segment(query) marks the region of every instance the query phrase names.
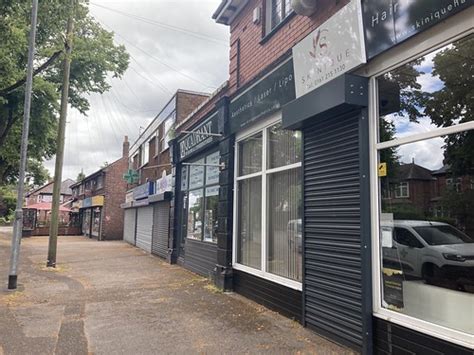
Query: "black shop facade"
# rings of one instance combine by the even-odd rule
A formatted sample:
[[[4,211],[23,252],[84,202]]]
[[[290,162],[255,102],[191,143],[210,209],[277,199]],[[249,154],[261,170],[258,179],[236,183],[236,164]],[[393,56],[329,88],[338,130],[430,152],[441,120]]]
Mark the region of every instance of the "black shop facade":
[[[472,1],[441,1],[429,8],[420,3],[398,1],[396,6],[388,10],[382,1],[362,2],[362,20],[349,26],[351,2],[323,25],[329,50],[324,53],[325,62],[309,58],[319,28],[293,47],[295,99],[283,106],[281,112],[281,126],[286,131],[301,132],[301,213],[284,220],[288,225],[287,241],[291,244],[292,221],[301,219],[302,253],[301,322],[315,332],[362,353],[474,354],[472,311],[474,304],[474,217],[469,207],[474,200],[474,170],[468,152],[473,152],[474,117],[470,114],[473,65],[474,31],[471,23],[474,15]],[[272,188],[272,157],[271,148],[277,141],[268,133],[261,167],[266,180],[261,187],[269,193]],[[263,223],[267,223],[266,239],[276,238],[271,215],[281,206],[293,206],[289,193],[264,214]],[[234,263],[239,260],[239,238],[244,238],[237,219]],[[239,168],[236,164],[236,205],[238,209],[243,187],[239,182]],[[265,254],[268,272],[272,261],[272,242],[268,239]],[[243,158],[237,135],[236,160]],[[246,170],[255,181],[258,187],[257,174]],[[266,198],[268,205],[276,196],[271,193]],[[266,137],[264,132],[255,136],[248,132],[251,138]],[[338,29],[339,19],[349,25]],[[343,33],[350,28],[352,36]]]
[[[170,252],[170,261],[175,262],[184,267],[203,276],[215,279],[218,250],[218,229],[220,178],[221,169],[220,164],[220,145],[221,137],[219,127],[219,118],[224,115],[225,106],[216,108],[188,130],[178,135],[171,143],[175,178],[173,206],[174,224],[170,244],[172,248]]]
[[[295,319],[325,337],[365,354],[401,352],[459,354],[473,354],[472,326],[473,286],[473,217],[468,207],[473,200],[474,174],[467,152],[472,152],[473,117],[469,115],[469,93],[458,88],[471,88],[473,32],[471,22],[474,10],[467,1],[442,4],[445,17],[428,25],[430,13],[423,17],[424,28],[417,30],[416,19],[421,18],[423,8],[402,18],[416,21],[410,28],[400,29],[400,17],[392,16],[394,34],[380,34],[387,26],[374,29],[389,13],[381,16],[382,7],[368,1],[359,11],[353,0],[340,16],[349,24],[351,11],[355,21],[341,31],[357,29],[358,41],[334,27],[328,42],[334,44],[324,63],[305,58],[311,52],[318,29],[229,99],[228,112],[224,109],[216,140],[220,156],[217,238],[217,265],[214,270],[217,283]],[[414,10],[401,1],[397,12]],[[206,152],[193,160],[206,163]],[[194,207],[183,195],[183,206]],[[204,191],[205,176],[198,182]],[[181,191],[189,194],[189,182]],[[205,148],[211,155],[213,144]],[[450,68],[465,68],[454,73]],[[337,12],[332,21],[339,23]]]

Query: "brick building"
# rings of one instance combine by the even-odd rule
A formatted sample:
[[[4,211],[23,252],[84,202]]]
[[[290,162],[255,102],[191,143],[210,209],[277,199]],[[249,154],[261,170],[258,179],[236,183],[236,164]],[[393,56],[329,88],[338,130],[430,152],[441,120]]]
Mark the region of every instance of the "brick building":
[[[463,223],[460,218],[434,226],[426,221],[408,221],[387,208],[386,201],[397,202],[407,216],[409,211],[400,201],[425,215],[431,209],[435,180],[430,172],[446,158],[459,159],[461,167],[470,168],[466,152],[474,150],[471,139],[474,128],[464,92],[456,91],[461,84],[451,81],[446,68],[471,68],[467,53],[472,52],[472,2],[441,0],[435,5],[427,2],[366,0],[317,1],[305,0],[223,0],[212,18],[230,28],[229,78],[227,91],[213,109],[220,111],[217,127],[220,170],[216,251],[193,248],[191,255],[208,261],[206,269],[202,262],[195,271],[205,275],[215,257],[217,262],[211,275],[219,287],[232,290],[293,318],[322,335],[364,354],[399,352],[472,354],[472,321],[464,312],[473,303],[466,285],[472,284],[469,242],[473,237],[461,233]],[[193,177],[176,168],[175,245],[179,259],[180,248],[184,250],[185,259],[206,221],[206,207],[202,216],[196,213],[206,206],[203,183],[192,186],[179,175]],[[410,257],[415,264],[435,263],[439,278],[459,285],[456,289],[431,284],[427,273],[414,280],[405,276],[402,270],[386,268],[383,263],[387,247],[393,252],[398,239],[400,264]],[[402,249],[401,227],[421,225],[428,229],[423,250]],[[405,164],[391,187],[382,171],[385,162],[380,159],[391,149],[403,162],[415,159],[423,165]],[[451,205],[449,213],[470,210],[472,199],[466,177],[446,184],[464,191]],[[430,243],[447,243],[460,252],[459,257],[446,253],[428,261]],[[187,137],[180,135],[175,142],[176,164],[180,164],[183,147],[187,153],[189,144],[179,145]],[[205,118],[190,129],[203,133]],[[463,86],[472,86],[472,81],[463,75]],[[454,269],[464,276],[459,279],[448,272]],[[382,135],[387,127],[394,132],[390,137]],[[445,179],[440,172],[436,182]]]
[[[71,186],[74,201],[72,207],[80,211],[80,216],[81,230],[83,235],[100,240],[118,240],[123,238],[123,210],[119,207],[125,200],[125,196],[127,189],[127,182],[122,178],[128,168],[128,160],[129,146],[128,137],[125,137],[122,148],[122,157],[112,163],[85,177],[82,181],[78,182]]]
[[[51,181],[46,184],[42,186],[32,190],[25,194],[25,207],[35,204],[44,202],[51,203],[53,194],[53,181]],[[71,186],[76,182],[71,179],[67,179],[62,182],[60,192],[60,203],[64,203],[71,199],[72,195]]]
[[[128,242],[156,255],[167,258],[169,246],[170,205],[172,180],[172,166],[170,158],[170,149],[169,144],[176,135],[176,127],[184,124],[188,116],[208,98],[208,94],[182,90],[178,90],[149,125],[131,146],[129,155],[131,172],[137,175],[137,179],[131,187],[136,186],[128,192],[126,201],[122,205],[124,211],[124,239]]]

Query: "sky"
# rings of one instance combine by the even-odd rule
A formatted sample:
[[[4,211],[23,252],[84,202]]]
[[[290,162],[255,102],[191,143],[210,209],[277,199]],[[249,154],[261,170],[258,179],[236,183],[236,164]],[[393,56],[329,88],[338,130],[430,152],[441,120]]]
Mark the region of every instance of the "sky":
[[[215,23],[211,17],[221,0],[132,0],[125,1],[103,0],[90,0],[90,13],[106,29],[115,33],[115,43],[124,45],[131,57],[128,70],[121,79],[108,79],[112,90],[102,95],[93,95],[89,97],[91,108],[86,117],[77,111],[69,109],[67,121],[63,175],[63,180],[67,178],[75,179],[81,170],[87,175],[96,171],[106,162],[111,163],[121,157],[123,139],[126,134],[132,144],[142,129],[147,126],[177,90],[181,89],[211,93],[216,89],[228,78],[229,48],[229,27]],[[44,164],[54,177],[54,158]]]
[[[399,146],[396,150],[401,162],[405,164],[415,161],[415,163],[430,170],[438,170],[443,166],[444,152],[444,139],[441,137],[434,138],[413,143]],[[402,118],[398,118],[394,115],[389,115],[384,118],[391,121],[395,127],[395,138],[399,138],[435,130],[437,127],[432,123],[430,118],[425,116],[418,119],[418,122],[410,122],[407,117]],[[434,64],[433,60],[436,54],[442,50],[442,48],[425,56],[422,62],[414,67],[420,72],[424,72],[417,79],[417,83],[421,85],[421,90],[431,93],[441,89],[444,85],[443,81],[437,76],[432,74]]]

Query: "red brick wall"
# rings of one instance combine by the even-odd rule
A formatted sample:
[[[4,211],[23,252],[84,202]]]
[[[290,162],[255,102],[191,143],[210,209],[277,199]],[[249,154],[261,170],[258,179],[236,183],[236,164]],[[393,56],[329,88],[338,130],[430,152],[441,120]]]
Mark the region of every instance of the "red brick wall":
[[[251,0],[233,22],[230,27],[231,36],[230,41],[229,93],[230,95],[237,90],[237,40],[240,39],[240,87],[251,80],[264,69],[283,55],[291,48],[330,17],[338,10],[348,3],[350,0],[333,1],[335,0],[322,0],[318,1],[318,9],[314,15],[310,18],[297,15],[293,17],[270,37],[264,43],[260,43],[263,37],[263,28],[265,24],[264,18],[257,24],[253,24],[253,10],[258,6],[262,7],[262,14],[265,14],[264,1],[260,0]]]
[[[105,170],[104,190],[104,206],[102,212],[102,240],[115,240],[123,238],[123,209],[120,208],[120,205],[125,202],[125,195],[128,187],[126,182],[123,178],[123,174],[128,170],[128,157],[126,156],[109,165]]]
[[[178,91],[177,94],[176,124],[180,123],[195,109],[203,102],[208,99],[208,95],[202,95],[189,93]]]
[[[164,136],[164,123],[158,127],[158,140],[155,136],[149,141],[150,145],[150,151],[148,164],[144,167],[149,167],[163,165],[158,167],[146,169],[140,169],[140,179],[139,184],[143,184],[147,181],[153,181],[162,177],[163,171],[167,174],[171,174],[170,155],[169,148],[162,151],[161,142]],[[177,105],[176,109],[177,113],[176,124],[181,122],[204,101],[208,99],[209,96],[179,91],[177,93]],[[156,153],[156,146],[159,145],[158,153]]]
[[[219,91],[214,93],[212,97],[208,99],[209,100],[198,109],[186,122],[182,122],[181,125],[177,125],[176,134],[179,134],[182,130],[187,130],[202,119],[210,112],[214,109],[217,102],[224,96],[228,94],[228,86],[226,85],[217,90]]]

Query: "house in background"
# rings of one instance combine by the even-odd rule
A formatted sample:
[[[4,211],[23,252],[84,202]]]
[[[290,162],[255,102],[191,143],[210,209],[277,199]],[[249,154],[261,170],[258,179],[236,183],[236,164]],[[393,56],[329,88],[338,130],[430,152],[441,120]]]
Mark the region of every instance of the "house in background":
[[[413,160],[412,163],[396,165],[394,174],[389,174],[385,182],[389,184],[389,188],[385,190],[385,195],[382,201],[388,206],[390,206],[397,211],[397,207],[403,206],[404,210],[408,205],[421,217],[430,215],[430,201],[433,194],[433,190],[435,179],[430,170],[419,165]],[[406,218],[415,218],[413,215]]]
[[[46,184],[29,192],[25,196],[23,227],[23,236],[41,236],[48,235],[49,231],[52,205],[53,187],[53,180]],[[59,233],[62,235],[74,235],[78,233],[77,224],[77,218],[75,213],[70,209],[72,202],[72,193],[71,186],[76,182],[71,179],[66,179],[61,183],[60,198],[59,223]]]
[[[35,204],[44,202],[51,203],[53,194],[53,181],[50,182],[29,192],[25,196],[25,207]],[[61,187],[60,204],[64,203],[72,198],[72,193],[71,186],[76,182],[71,179],[67,179],[62,182]]]
[[[122,157],[114,162],[87,176],[81,181],[71,186],[74,201],[72,206],[73,210],[78,210],[81,229],[83,235],[100,240],[113,240],[122,239],[123,229],[123,212],[119,206],[124,202],[127,189],[127,182],[123,180],[123,176],[126,172],[128,167],[128,158],[129,146],[128,137],[125,136],[122,152]]]

